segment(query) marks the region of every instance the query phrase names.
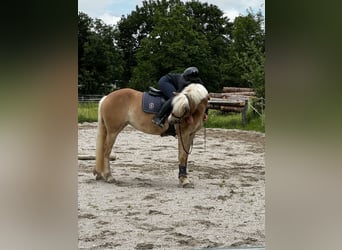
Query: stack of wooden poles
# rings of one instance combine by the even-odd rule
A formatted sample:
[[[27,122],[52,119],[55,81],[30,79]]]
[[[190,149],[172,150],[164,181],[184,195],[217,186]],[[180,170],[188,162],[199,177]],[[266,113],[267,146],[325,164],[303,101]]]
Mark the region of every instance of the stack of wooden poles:
[[[248,100],[256,95],[252,88],[227,87],[223,87],[223,93],[209,93],[210,97],[209,104],[209,109],[214,109],[223,111],[228,112],[242,112],[247,109],[248,105]]]

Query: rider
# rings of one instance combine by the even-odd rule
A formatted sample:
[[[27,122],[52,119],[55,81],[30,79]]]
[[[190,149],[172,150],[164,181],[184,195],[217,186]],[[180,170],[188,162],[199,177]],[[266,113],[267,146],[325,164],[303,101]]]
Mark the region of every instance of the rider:
[[[167,99],[167,100],[163,105],[160,110],[153,119],[152,122],[162,128],[163,128],[165,119],[172,111],[172,100],[175,92],[181,92],[185,87],[191,83],[198,83],[203,84],[202,80],[199,77],[199,72],[198,68],[194,67],[190,67],[185,69],[183,73],[170,73],[165,75],[161,77],[158,83],[159,88]]]

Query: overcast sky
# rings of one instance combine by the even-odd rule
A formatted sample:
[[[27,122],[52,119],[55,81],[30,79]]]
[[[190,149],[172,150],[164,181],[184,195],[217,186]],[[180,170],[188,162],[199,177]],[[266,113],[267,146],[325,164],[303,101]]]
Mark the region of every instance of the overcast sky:
[[[102,19],[105,23],[110,24],[114,24],[120,19],[122,15],[128,15],[134,10],[136,5],[141,6],[142,0],[78,0],[78,10],[83,12],[93,18],[98,18]],[[264,16],[265,14],[265,0],[210,0],[206,1],[200,1],[200,2],[217,5],[225,14],[233,22],[234,18],[240,14],[245,15],[247,9],[251,7],[254,12],[261,10]]]

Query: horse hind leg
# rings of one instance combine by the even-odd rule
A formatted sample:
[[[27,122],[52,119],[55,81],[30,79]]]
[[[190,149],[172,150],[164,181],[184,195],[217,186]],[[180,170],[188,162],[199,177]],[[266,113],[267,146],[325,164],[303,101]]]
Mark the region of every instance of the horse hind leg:
[[[114,182],[114,178],[112,176],[110,166],[110,156],[112,149],[117,137],[118,133],[118,132],[114,133],[108,133],[106,137],[106,141],[104,151],[104,160],[103,171],[101,172],[101,176],[105,181],[110,183],[113,182]]]
[[[96,180],[104,179],[105,181],[110,182],[114,180],[111,174],[109,161],[110,159],[110,154],[114,143],[118,134],[122,130],[117,130],[116,132],[112,133],[109,132],[107,127],[102,117],[101,110],[100,108],[103,100],[105,99],[105,97],[101,99],[99,104],[98,115],[98,126],[96,144],[96,164],[93,173],[96,177]]]
[[[103,179],[102,174],[104,170],[104,157],[105,143],[107,135],[107,129],[104,123],[101,112],[101,107],[103,100],[107,97],[103,97],[100,101],[99,103],[98,112],[98,126],[97,130],[96,149],[96,164],[94,168],[93,173],[96,177],[96,180]]]
[[[94,168],[93,174],[96,175],[96,180],[100,180],[103,179],[107,182],[112,183],[110,182],[114,182],[114,178],[112,176],[110,168],[110,156],[113,146],[120,131],[116,131],[118,132],[111,133],[107,133],[100,138],[98,138],[97,148],[96,163],[95,170]]]
[[[111,173],[110,166],[110,157],[111,151],[116,139],[118,133],[112,133],[104,135],[106,137],[101,139],[103,139],[103,144],[101,145],[97,145],[97,150],[96,165],[93,171],[93,173],[96,177],[95,176],[96,180],[100,180],[103,179],[107,182],[113,182],[114,180]]]

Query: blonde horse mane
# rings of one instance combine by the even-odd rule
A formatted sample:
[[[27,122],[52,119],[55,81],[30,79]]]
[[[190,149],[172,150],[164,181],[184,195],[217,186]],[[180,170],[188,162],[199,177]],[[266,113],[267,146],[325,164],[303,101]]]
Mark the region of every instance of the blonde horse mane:
[[[175,99],[172,100],[173,112],[174,114],[178,116],[182,116],[187,110],[190,110],[190,104],[188,100],[188,98],[193,102],[194,106],[198,107],[197,106],[203,99],[207,98],[208,94],[208,92],[204,86],[200,84],[197,84],[193,83],[184,88],[182,92],[173,98]]]

